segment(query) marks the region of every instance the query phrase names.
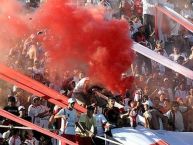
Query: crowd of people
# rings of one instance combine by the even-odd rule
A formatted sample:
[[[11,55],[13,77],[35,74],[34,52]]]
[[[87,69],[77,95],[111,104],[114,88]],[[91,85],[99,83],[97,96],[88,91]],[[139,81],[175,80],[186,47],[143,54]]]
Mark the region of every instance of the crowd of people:
[[[132,65],[132,74],[124,73],[124,77],[133,75],[135,79],[132,87],[127,90],[122,94],[116,94],[102,86],[93,83],[84,71],[77,68],[73,70],[67,70],[63,73],[62,77],[57,75],[57,69],[50,70],[46,67],[50,60],[49,54],[35,38],[42,32],[36,34],[32,34],[27,38],[18,43],[15,47],[11,48],[7,58],[7,64],[9,67],[19,71],[37,81],[60,93],[60,94],[68,97],[68,107],[64,108],[51,104],[44,99],[24,91],[16,86],[13,86],[4,82],[0,82],[0,91],[1,98],[5,98],[8,104],[2,104],[4,109],[13,114],[44,128],[48,129],[72,141],[82,144],[97,144],[102,145],[107,143],[103,140],[96,138],[96,136],[106,137],[112,139],[111,129],[117,127],[124,127],[124,126],[136,128],[139,124],[151,129],[158,130],[162,129],[172,131],[177,131],[182,132],[186,131],[193,132],[193,119],[191,116],[193,113],[193,81],[174,71],[136,52],[136,58]],[[193,68],[193,33],[178,25],[171,20],[164,17],[164,21],[167,21],[169,25],[165,28],[161,28],[162,37],[156,40],[155,27],[154,23],[155,19],[155,5],[167,6],[179,13],[185,18],[192,22],[193,18],[192,0],[183,1],[173,0],[100,0],[86,1],[79,1],[79,5],[84,6],[90,6],[103,5],[106,9],[105,20],[118,19],[125,19],[130,25],[130,34],[128,34],[133,40],[164,56],[171,60],[192,70]],[[0,123],[4,125],[13,126],[9,129],[0,129],[0,136],[3,140],[0,144],[19,145],[21,144],[26,145],[56,145],[61,143],[56,140],[32,130],[19,130],[14,128],[14,126],[22,126],[17,123],[2,117]],[[87,109],[86,113],[79,114],[74,108],[75,102]],[[27,7],[37,7],[41,4],[40,1],[35,1],[26,0]],[[143,116],[146,122],[137,122],[137,115]],[[115,102],[124,107],[120,108],[115,106]],[[174,33],[174,28],[179,31]],[[108,98],[105,101],[104,97]]]

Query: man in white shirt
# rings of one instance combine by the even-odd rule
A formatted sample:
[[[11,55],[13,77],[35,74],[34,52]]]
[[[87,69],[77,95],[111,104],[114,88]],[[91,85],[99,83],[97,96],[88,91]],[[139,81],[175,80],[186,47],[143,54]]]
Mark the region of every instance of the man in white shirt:
[[[109,2],[112,9],[113,15],[113,17],[118,18],[122,17],[121,16],[120,13],[121,15],[120,10],[121,0],[108,0],[108,2]]]
[[[77,122],[78,121],[77,116],[76,109],[75,111],[74,107],[76,100],[74,98],[70,98],[69,100],[68,98],[68,107],[60,110],[55,116],[54,118],[56,119],[60,118],[62,119],[60,131],[61,131],[60,134],[64,137],[74,142],[76,141],[75,138],[75,125]]]
[[[182,99],[183,99],[184,103],[186,100],[187,95],[188,97],[188,92],[185,88],[185,84],[183,83],[179,84],[179,87],[177,89],[176,91],[175,89],[175,98],[179,98],[178,97]]]
[[[33,100],[32,104],[28,107],[28,116],[31,117],[32,121],[31,119],[32,123],[33,123],[39,126],[40,126],[40,118],[42,117],[50,111],[48,110],[46,110],[42,111],[42,109],[40,105],[40,98],[38,97],[34,97]]]
[[[95,105],[94,115],[93,115],[96,121],[97,135],[100,136],[104,137],[104,134],[105,128],[108,129],[110,124],[108,123],[104,115],[98,111],[98,107]],[[96,144],[105,145],[105,141],[95,138],[94,137],[95,143]]]
[[[174,52],[169,55],[169,59],[171,59],[173,61],[177,62],[178,59],[181,55],[184,59],[185,62],[186,60],[186,55],[183,53],[181,53],[179,48],[177,47],[179,46],[174,46],[173,51]]]
[[[9,141],[9,145],[20,145],[21,144],[21,140],[19,134],[19,130],[15,129],[14,129],[12,133],[12,135],[9,140],[8,143]]]
[[[193,20],[193,11],[190,4],[186,3],[184,6],[184,7],[183,11],[182,9],[180,13],[184,18]]]
[[[40,107],[41,109],[40,113],[46,112],[48,113],[46,113],[40,117],[40,125],[43,129],[44,128],[48,129],[49,120],[50,116],[50,111],[49,113],[50,108],[48,108],[47,103],[47,101],[43,99],[41,99],[41,103]]]
[[[179,109],[179,105],[175,100],[172,104],[171,110],[168,111],[165,115],[168,117],[169,121],[169,125],[170,125],[172,130],[175,131],[184,131],[184,123],[182,114]]]
[[[30,116],[32,120],[31,119],[32,123],[33,123],[39,126],[40,126],[40,119],[38,115],[40,113],[41,109],[39,106],[39,101],[41,100],[37,97],[34,97],[32,101],[32,103],[28,108],[28,116]]]
[[[35,138],[32,130],[27,130],[25,133],[25,139],[24,144],[29,145],[39,145],[39,141]]]
[[[155,7],[158,3],[158,0],[142,0],[143,6],[143,14],[144,22],[143,22],[146,27],[146,32],[148,35],[148,36],[154,32],[155,24],[155,13],[156,15]]]
[[[89,97],[88,99],[86,93],[87,95],[87,89],[89,85],[90,79],[87,77],[84,78],[82,78],[76,85],[73,91],[73,93],[74,97],[83,103],[86,103],[84,104],[89,105]]]

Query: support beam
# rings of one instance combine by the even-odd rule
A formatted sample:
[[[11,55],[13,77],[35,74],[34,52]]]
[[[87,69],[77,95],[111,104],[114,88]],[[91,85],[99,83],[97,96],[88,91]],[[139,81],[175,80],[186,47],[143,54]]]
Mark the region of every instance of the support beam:
[[[173,20],[183,26],[190,31],[193,32],[193,24],[189,21],[173,10],[167,7],[157,6],[156,5],[156,9],[166,15]]]
[[[159,63],[165,66],[166,67],[170,68],[170,69],[183,75],[184,76],[193,80],[193,71],[192,71],[189,69],[173,61],[172,61],[165,57],[161,55],[160,55],[157,53],[142,45],[135,42],[134,41],[132,49],[137,52],[145,56],[150,59]]]
[[[2,64],[0,64],[0,78],[8,82],[18,86],[19,87],[27,91],[40,97],[42,97],[46,99],[52,103],[53,103],[62,107],[66,107],[68,105],[67,101],[68,99],[67,97],[60,94],[54,90],[53,90],[42,84],[12,69],[7,67]],[[86,112],[86,110],[84,107],[80,106],[77,104],[75,104],[75,109],[80,112]]]
[[[46,129],[40,127],[32,123],[27,121],[12,114],[4,110],[0,109],[0,116],[2,116],[13,121],[28,127],[33,128],[33,130],[35,130],[52,138],[54,138],[61,141],[63,144],[63,142],[71,145],[79,145],[69,140],[65,139],[65,138],[51,132]]]

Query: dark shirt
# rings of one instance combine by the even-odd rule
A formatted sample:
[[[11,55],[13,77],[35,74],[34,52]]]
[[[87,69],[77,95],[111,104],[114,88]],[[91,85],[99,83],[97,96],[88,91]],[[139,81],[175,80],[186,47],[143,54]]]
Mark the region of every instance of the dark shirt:
[[[19,114],[18,107],[15,107],[8,106],[4,107],[4,110],[14,115],[19,116]],[[3,125],[19,125],[17,123],[13,121],[6,118],[3,118]]]
[[[26,115],[27,116],[20,117],[23,119],[27,121],[31,122],[32,118],[31,120],[31,117]]]
[[[119,108],[115,107],[111,108],[106,107],[108,108],[105,108],[103,112],[105,116],[108,121],[109,122],[113,124],[117,124],[118,122],[119,117],[120,119],[120,112]]]
[[[133,35],[133,39],[134,41],[139,43],[145,46],[145,43],[147,39],[147,37],[145,33],[141,32],[137,31],[139,32],[134,33]]]
[[[15,107],[7,106],[3,108],[5,109],[4,110],[8,112],[17,116],[19,116],[19,114],[18,107],[14,106]]]

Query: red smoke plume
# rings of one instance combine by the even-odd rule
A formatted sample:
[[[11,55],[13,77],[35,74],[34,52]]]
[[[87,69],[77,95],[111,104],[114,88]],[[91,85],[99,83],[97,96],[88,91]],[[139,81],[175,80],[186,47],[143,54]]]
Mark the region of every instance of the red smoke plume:
[[[7,49],[14,45],[18,41],[22,39],[29,31],[28,27],[26,23],[27,21],[25,20],[26,18],[24,14],[23,13],[23,9],[22,4],[14,0],[0,0],[0,25],[1,23],[0,32],[0,51],[2,52],[7,50],[4,49],[8,48]]]
[[[121,74],[129,68],[133,58],[133,54],[131,47],[132,42],[128,37],[128,25],[126,21],[120,20],[116,20],[108,21],[103,19],[104,10],[100,8],[79,8],[68,5],[68,2],[64,0],[50,0],[40,7],[35,13],[27,16],[32,19],[27,22],[20,16],[25,16],[16,10],[14,13],[8,15],[18,16],[10,21],[6,21],[8,24],[2,26],[4,27],[11,28],[8,37],[12,36],[12,32],[14,34],[12,38],[18,38],[22,36],[26,33],[35,32],[44,30],[45,34],[39,40],[50,54],[52,58],[52,62],[50,67],[56,66],[64,68],[69,67],[74,68],[78,66],[87,66],[85,68],[91,78],[100,82],[112,90],[119,90],[124,89],[132,84],[132,79],[130,78],[121,82]],[[4,2],[10,1],[13,9],[19,6],[12,0],[0,0]],[[4,24],[4,16],[5,12],[0,15],[0,22]],[[5,33],[0,32],[1,37]],[[1,5],[0,7],[0,14],[1,12]]]

